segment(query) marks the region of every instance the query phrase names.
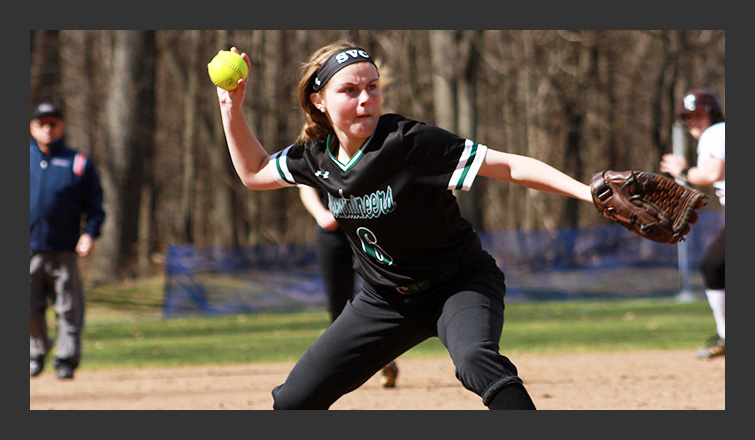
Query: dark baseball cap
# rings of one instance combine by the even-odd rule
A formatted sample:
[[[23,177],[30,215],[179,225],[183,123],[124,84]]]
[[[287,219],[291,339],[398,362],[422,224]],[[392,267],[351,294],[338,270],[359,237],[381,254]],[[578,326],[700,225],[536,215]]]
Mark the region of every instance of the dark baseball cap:
[[[62,113],[58,106],[53,103],[49,102],[42,102],[35,107],[32,114],[31,120],[35,120],[40,118],[44,116],[54,116],[62,119]]]

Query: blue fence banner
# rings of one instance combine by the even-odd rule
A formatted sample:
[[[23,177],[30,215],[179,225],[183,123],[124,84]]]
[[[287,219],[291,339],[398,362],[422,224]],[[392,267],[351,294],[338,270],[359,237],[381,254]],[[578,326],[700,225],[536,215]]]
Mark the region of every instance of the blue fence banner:
[[[672,297],[679,292],[683,283],[680,274],[688,273],[689,279],[683,284],[702,295],[701,279],[697,271],[700,259],[707,245],[725,220],[723,211],[708,210],[700,212],[700,218],[685,241],[687,271],[680,270],[680,246],[655,243],[612,223],[584,229],[548,231],[479,231],[484,248],[495,258],[506,277],[507,302],[582,299],[612,299],[644,297]],[[173,245],[166,251],[163,317],[292,311],[297,310],[326,310],[326,300],[316,266],[314,244],[308,243],[299,245],[234,248],[205,248],[186,245]]]

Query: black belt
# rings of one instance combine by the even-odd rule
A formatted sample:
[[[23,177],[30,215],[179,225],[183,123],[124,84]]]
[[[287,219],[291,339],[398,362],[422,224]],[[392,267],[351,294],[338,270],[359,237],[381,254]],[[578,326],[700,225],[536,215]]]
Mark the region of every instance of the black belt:
[[[393,288],[399,293],[405,295],[413,295],[422,293],[437,285],[449,280],[457,275],[461,272],[462,266],[459,264],[455,264],[446,268],[432,278],[404,286],[398,286]]]

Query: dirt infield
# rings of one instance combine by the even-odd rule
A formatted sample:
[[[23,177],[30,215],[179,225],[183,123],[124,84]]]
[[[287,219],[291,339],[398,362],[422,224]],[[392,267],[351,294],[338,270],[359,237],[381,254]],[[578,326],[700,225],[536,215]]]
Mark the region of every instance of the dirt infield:
[[[526,354],[512,356],[539,410],[725,410],[725,359],[698,360],[690,350],[652,351],[610,352],[548,355]],[[30,380],[30,410],[190,410],[270,410],[272,405],[271,389],[283,381],[293,364],[281,363],[111,371],[79,371],[74,381],[57,381],[49,365],[41,376]],[[439,410],[486,410],[477,396],[463,388],[454,376],[454,370],[450,358],[399,358],[400,375],[397,388],[383,390],[376,375],[356,391],[345,396],[332,406],[332,410],[403,410],[416,409]]]

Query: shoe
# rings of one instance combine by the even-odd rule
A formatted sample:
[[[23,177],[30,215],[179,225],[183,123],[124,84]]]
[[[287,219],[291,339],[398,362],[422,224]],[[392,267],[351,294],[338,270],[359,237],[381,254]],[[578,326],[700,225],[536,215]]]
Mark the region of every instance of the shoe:
[[[30,377],[36,377],[41,374],[44,367],[44,357],[38,357],[30,359]]]
[[[399,370],[395,361],[393,361],[382,369],[382,376],[380,380],[381,385],[385,388],[392,388],[396,386],[396,381],[399,371]]]
[[[70,364],[66,362],[62,361],[56,365],[56,369],[57,379],[62,380],[69,380],[74,378],[74,367]]]
[[[709,339],[705,347],[700,349],[696,352],[696,356],[700,358],[712,358],[720,356],[725,356],[725,339],[721,338],[717,335],[715,335]]]

